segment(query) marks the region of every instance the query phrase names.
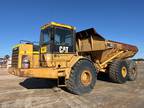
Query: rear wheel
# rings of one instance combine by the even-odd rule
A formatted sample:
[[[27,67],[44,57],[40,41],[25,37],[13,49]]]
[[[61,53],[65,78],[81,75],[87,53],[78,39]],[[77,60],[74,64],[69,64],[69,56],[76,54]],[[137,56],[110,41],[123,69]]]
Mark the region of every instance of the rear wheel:
[[[71,73],[69,79],[66,80],[66,86],[69,91],[75,94],[82,95],[80,94],[89,93],[94,88],[96,81],[97,77],[97,73],[95,67],[92,62],[91,62],[88,60],[79,60],[73,67],[71,71]]]
[[[136,80],[137,76],[137,69],[135,61],[131,60],[127,60],[126,63],[127,61],[128,69],[128,79],[129,81],[133,81]]]
[[[128,67],[126,61],[120,60],[116,60],[115,62],[114,60],[110,66],[109,71],[109,76],[112,81],[112,82],[121,83],[125,83],[127,81],[128,75]]]

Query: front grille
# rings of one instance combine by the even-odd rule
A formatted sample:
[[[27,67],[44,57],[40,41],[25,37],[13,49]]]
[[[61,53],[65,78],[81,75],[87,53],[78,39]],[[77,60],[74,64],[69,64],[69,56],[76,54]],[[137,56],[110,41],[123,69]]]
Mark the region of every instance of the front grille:
[[[13,48],[12,55],[12,67],[18,67],[18,61],[19,51],[19,47],[15,47],[17,48]]]

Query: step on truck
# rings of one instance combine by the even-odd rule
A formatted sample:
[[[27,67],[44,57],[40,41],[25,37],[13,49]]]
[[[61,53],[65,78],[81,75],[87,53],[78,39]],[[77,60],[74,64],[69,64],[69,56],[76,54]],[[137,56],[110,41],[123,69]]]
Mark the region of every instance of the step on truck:
[[[41,27],[40,38],[39,45],[35,45],[34,43],[28,41],[15,45],[12,50],[12,67],[8,69],[10,73],[17,76],[24,77],[42,78],[49,79],[56,79],[58,87],[65,87],[72,93],[80,95],[85,93],[89,93],[94,87],[97,79],[97,75],[101,72],[108,74],[111,81],[117,83],[124,83],[128,80],[132,81],[136,79],[137,74],[136,65],[134,61],[127,59],[132,57],[136,54],[138,50],[136,46],[131,45],[113,41],[107,40],[99,34],[98,34],[94,28],[87,29],[76,33],[76,28],[72,26],[67,25],[54,22],[45,25]]]

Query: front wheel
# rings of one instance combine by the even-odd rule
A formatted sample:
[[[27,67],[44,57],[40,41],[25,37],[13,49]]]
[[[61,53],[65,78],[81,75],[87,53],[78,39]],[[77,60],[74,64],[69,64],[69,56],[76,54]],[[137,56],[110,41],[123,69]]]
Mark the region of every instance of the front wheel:
[[[82,95],[80,94],[89,93],[94,88],[96,81],[97,77],[97,73],[95,67],[91,61],[85,59],[83,60],[79,60],[73,67],[71,71],[71,73],[69,79],[66,80],[66,86],[69,91],[75,94]]]

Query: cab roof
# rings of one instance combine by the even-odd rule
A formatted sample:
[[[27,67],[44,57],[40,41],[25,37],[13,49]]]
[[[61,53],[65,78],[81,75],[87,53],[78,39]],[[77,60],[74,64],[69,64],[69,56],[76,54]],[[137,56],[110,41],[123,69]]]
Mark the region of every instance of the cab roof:
[[[50,26],[54,26],[66,28],[70,29],[75,30],[76,28],[72,26],[64,24],[53,22],[49,22],[51,23],[46,24],[41,27],[41,30],[43,30]]]

